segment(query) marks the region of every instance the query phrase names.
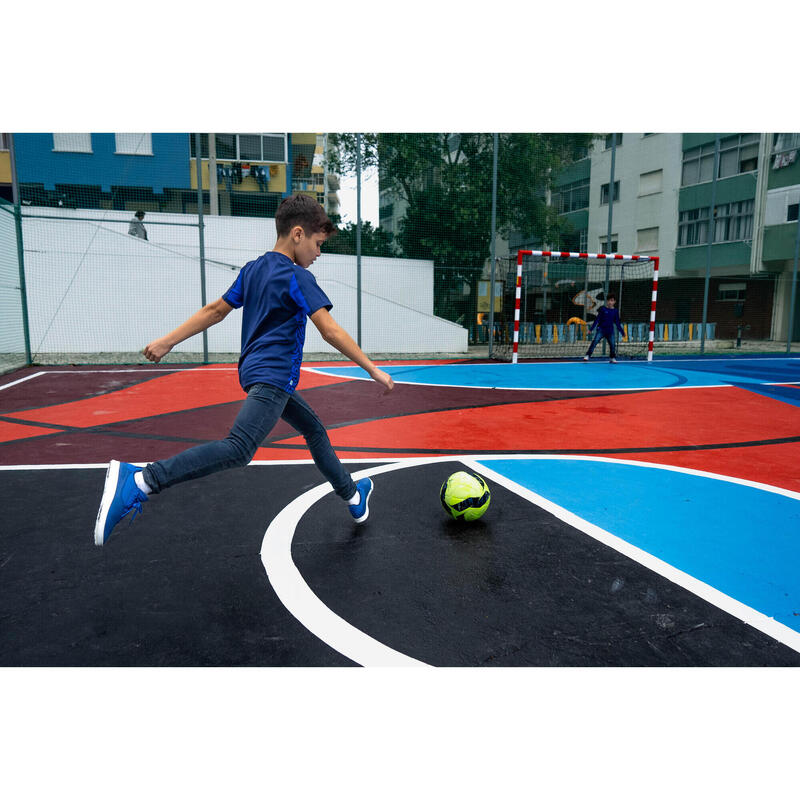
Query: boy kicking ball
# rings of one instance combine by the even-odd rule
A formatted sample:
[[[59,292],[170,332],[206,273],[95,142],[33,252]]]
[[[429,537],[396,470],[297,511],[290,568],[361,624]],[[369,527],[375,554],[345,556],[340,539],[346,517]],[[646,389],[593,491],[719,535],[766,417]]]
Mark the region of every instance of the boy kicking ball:
[[[133,510],[132,521],[152,493],[159,493],[170,486],[222,470],[247,465],[261,443],[281,417],[304,436],[317,467],[344,501],[357,525],[368,520],[368,501],[374,485],[368,477],[355,483],[335,454],[325,428],[310,406],[295,392],[299,379],[307,317],[316,325],[324,340],[362,368],[388,392],[394,387],[392,378],[373,364],[347,332],[340,327],[329,313],[332,304],[308,269],[320,254],[320,247],[335,230],[318,201],[301,194],[284,199],[275,215],[277,239],[274,249],[244,266],[233,284],[221,298],[210,303],[169,334],[148,344],[143,355],[156,364],[181,342],[223,320],[235,308],[243,308],[239,379],[247,397],[226,439],[196,446],[165,460],[151,463],[143,469],[124,462],[110,461],[95,528],[95,544],[103,545],[121,519]]]
[[[621,323],[619,313],[615,307],[616,297],[614,293],[609,293],[606,299],[606,304],[600,308],[596,318],[589,329],[590,332],[597,328],[592,342],[583,360],[588,362],[599,340],[604,337],[610,344],[610,363],[616,363],[615,336],[615,326],[618,330],[621,336],[624,332]]]

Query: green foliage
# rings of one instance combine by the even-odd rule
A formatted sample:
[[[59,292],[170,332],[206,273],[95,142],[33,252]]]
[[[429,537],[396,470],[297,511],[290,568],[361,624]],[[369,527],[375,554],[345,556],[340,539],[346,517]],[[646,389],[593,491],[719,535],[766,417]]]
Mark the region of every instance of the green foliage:
[[[451,319],[473,311],[475,285],[490,254],[493,153],[493,133],[383,133],[362,135],[362,169],[378,165],[381,189],[390,188],[408,204],[397,238],[403,256],[434,260],[437,313],[448,307]],[[562,167],[583,156],[594,138],[592,134],[572,133],[499,133],[496,229],[502,237],[515,230],[555,244],[565,223],[545,199]],[[336,151],[328,165],[333,171],[350,172],[355,169],[357,147],[355,134],[337,134],[330,137]]]
[[[392,248],[392,235],[379,228],[373,228],[370,222],[362,220],[361,233],[361,254],[367,256],[396,257],[397,253]],[[356,223],[349,223],[343,226],[338,223],[338,219],[333,220],[338,226],[338,233],[324,244],[324,252],[349,255],[356,255]]]

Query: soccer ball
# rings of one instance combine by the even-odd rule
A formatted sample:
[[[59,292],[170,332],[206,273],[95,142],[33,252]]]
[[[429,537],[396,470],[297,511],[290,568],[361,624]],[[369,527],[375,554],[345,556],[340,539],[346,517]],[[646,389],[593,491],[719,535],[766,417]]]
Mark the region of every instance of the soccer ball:
[[[441,488],[440,497],[442,505],[446,513],[456,519],[471,521],[479,519],[485,512],[489,506],[491,494],[488,486],[481,476],[474,472],[460,471],[451,475],[444,483]]]

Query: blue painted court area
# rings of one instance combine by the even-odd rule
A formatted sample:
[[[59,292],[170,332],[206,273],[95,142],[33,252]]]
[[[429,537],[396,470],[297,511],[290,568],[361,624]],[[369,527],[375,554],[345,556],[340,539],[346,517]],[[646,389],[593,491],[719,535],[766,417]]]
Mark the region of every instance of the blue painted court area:
[[[800,499],[736,483],[677,471],[628,464],[578,459],[500,459],[480,462],[511,480],[733,598],[796,631],[800,631],[800,582],[796,568],[800,561]],[[535,536],[535,531],[520,532]]]
[[[684,387],[739,386],[746,388],[768,384],[800,383],[800,358],[736,359],[659,360],[653,362],[623,361],[612,365],[605,359],[588,362],[529,363],[400,365],[382,367],[397,382],[410,384],[480,388],[547,390],[614,390],[625,391]],[[355,366],[327,366],[313,368],[317,372],[351,378],[368,378],[365,371]]]

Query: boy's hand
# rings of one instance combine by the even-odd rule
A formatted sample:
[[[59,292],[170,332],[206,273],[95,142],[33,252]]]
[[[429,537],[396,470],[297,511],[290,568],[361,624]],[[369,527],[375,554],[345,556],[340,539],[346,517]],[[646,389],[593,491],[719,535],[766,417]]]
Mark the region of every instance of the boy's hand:
[[[167,354],[171,351],[172,345],[170,344],[162,338],[153,341],[145,347],[143,353],[148,360],[157,363]]]
[[[389,374],[377,368],[376,367],[371,376],[374,380],[384,386],[385,390],[383,394],[386,394],[392,390],[394,386],[393,380]]]

